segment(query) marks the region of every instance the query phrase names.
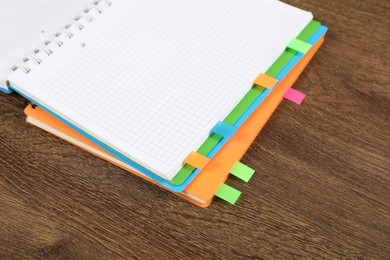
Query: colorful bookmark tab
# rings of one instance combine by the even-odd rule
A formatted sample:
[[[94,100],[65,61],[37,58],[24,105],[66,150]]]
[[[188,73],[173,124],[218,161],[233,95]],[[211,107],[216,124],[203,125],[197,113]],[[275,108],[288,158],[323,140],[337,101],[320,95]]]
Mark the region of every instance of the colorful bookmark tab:
[[[215,195],[221,199],[222,199],[230,203],[231,204],[235,204],[241,194],[241,192],[235,189],[228,185],[224,184],[222,184],[216,192]]]
[[[220,122],[217,123],[210,132],[210,133],[214,133],[220,135],[221,137],[229,139],[235,135],[236,130],[237,129],[232,126],[220,121]]]
[[[200,154],[195,152],[191,152],[184,161],[184,163],[188,164],[194,167],[199,169],[203,169],[207,164],[210,160],[210,159]]]
[[[235,164],[230,171],[231,174],[244,181],[247,182],[250,180],[255,172],[256,171],[240,162],[236,162]]]
[[[295,38],[287,45],[287,47],[303,54],[305,54],[311,49],[312,45],[308,43]]]
[[[283,98],[284,98],[290,101],[299,105],[302,103],[306,96],[305,94],[301,92],[291,88],[290,88],[284,93]]]
[[[255,79],[254,84],[268,89],[272,89],[277,84],[278,80],[272,77],[265,74],[261,74]]]

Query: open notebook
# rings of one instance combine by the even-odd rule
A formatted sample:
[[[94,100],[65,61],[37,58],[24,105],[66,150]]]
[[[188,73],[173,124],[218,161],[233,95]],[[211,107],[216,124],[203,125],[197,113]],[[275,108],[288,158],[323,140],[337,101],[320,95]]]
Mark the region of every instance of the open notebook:
[[[312,19],[311,14],[277,1],[239,0],[192,0],[188,1],[172,0],[107,0],[96,2],[78,19],[68,23],[56,36],[37,49],[37,53],[18,65],[14,73],[8,77],[9,86],[65,122],[103,148],[144,174],[155,174],[167,180],[172,180],[181,168],[190,153],[198,149],[219,121],[223,120],[252,87],[256,78],[268,69]]]
[[[265,124],[281,100],[284,93],[290,88],[324,41],[323,37],[327,29],[322,27],[309,39],[311,43],[315,44],[311,50],[290,70],[286,67],[279,71],[282,79],[276,88],[267,98],[251,115],[240,128],[235,135],[220,151],[185,190],[180,193],[174,193],[179,196],[199,206],[205,207],[209,206],[214,195],[234,204],[240,195],[240,192],[231,187],[226,191],[227,184],[223,184],[230,172],[239,178],[245,181],[249,180],[253,172],[247,167],[238,162],[260,130]],[[61,138],[83,149],[147,180],[151,181],[148,177],[143,175],[119,160],[111,156],[106,152],[66,125],[40,108],[30,104],[26,107],[25,112],[27,117],[26,121]],[[242,168],[238,171],[232,171],[237,165]],[[300,53],[293,57],[299,58]]]

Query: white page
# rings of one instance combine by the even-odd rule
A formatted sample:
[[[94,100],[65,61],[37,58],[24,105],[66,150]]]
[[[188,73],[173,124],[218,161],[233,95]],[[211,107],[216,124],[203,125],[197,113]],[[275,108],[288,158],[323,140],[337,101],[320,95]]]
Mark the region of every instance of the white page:
[[[113,0],[113,5],[47,61],[36,67],[28,74],[18,71],[10,77],[11,84],[20,91],[134,161],[166,179],[171,180],[182,166],[187,155],[198,148],[208,136],[211,128],[225,117],[252,87],[253,82],[258,75],[265,72],[282,53],[289,41],[297,36],[312,19],[312,14],[276,1],[238,0]]]
[[[6,82],[7,78],[12,72],[12,66],[23,59],[28,53],[34,50],[37,46],[45,41],[61,27],[79,12],[92,3],[92,0],[7,0],[0,0],[1,19],[0,26],[0,88],[7,89]]]

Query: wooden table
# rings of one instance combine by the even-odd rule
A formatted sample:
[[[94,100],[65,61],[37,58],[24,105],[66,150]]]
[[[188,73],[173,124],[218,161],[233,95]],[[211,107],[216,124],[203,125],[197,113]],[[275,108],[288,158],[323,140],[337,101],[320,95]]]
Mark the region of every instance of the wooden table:
[[[301,107],[284,101],[244,157],[243,162],[256,169],[257,173],[248,185],[231,178],[227,181],[244,192],[236,207],[217,200],[207,209],[199,208],[173,195],[34,127],[26,124],[22,109],[25,100],[16,94],[0,96],[0,258],[112,259],[121,258],[265,258],[334,258],[354,259],[359,258],[390,259],[390,174],[389,159],[390,129],[389,125],[390,87],[389,65],[390,57],[390,25],[389,20],[390,0],[357,1],[326,1],[288,0],[291,4],[312,11],[317,19],[330,28],[325,44],[294,86],[309,95]]]

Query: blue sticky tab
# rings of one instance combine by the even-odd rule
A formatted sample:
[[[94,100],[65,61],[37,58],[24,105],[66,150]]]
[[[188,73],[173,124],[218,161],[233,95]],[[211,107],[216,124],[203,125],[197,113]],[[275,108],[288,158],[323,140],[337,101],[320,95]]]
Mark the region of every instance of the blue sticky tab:
[[[224,138],[229,139],[234,136],[235,132],[236,132],[236,128],[223,122],[219,121],[212,129],[210,132],[210,133],[214,133],[219,135]]]

